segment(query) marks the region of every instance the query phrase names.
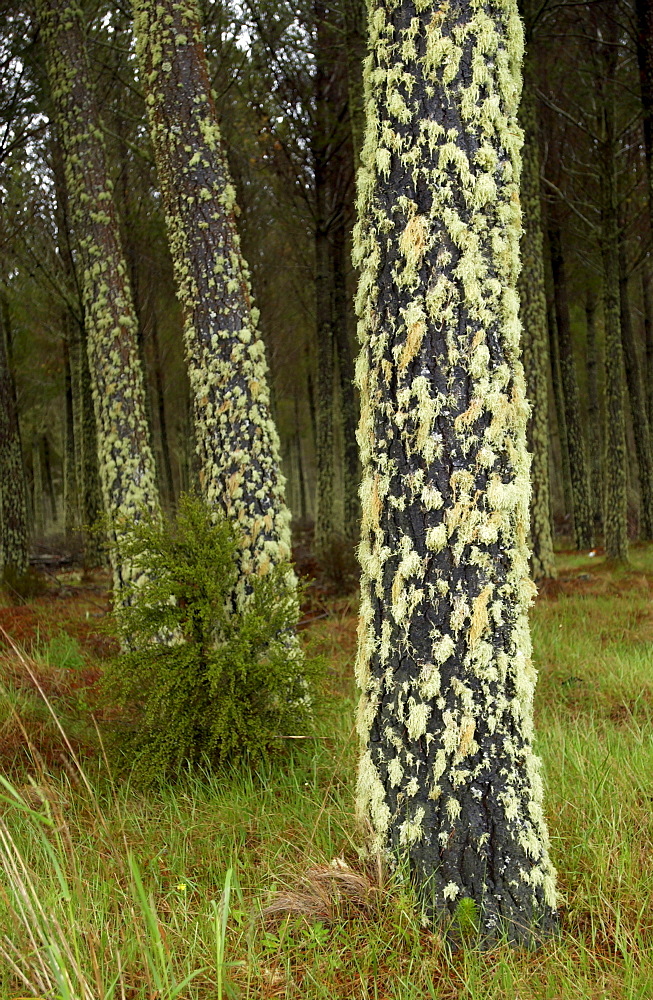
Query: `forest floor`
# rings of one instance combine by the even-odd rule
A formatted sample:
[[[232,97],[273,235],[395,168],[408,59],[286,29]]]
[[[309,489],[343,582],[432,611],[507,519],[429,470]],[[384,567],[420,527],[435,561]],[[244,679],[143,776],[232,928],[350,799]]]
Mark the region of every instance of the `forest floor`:
[[[501,1000],[651,1000],[653,987],[653,546],[634,547],[629,569],[611,570],[600,556],[560,553],[559,579],[542,590],[532,612],[534,655],[540,674],[536,701],[538,744],[546,775],[546,807],[561,896],[561,933],[532,954],[501,948],[482,954],[470,944],[452,955],[439,936],[423,928],[409,894],[358,860],[363,837],[354,820],[356,742],[353,729],[356,599],[313,601],[303,635],[312,648],[326,654],[329,709],[316,736],[298,746],[282,765],[253,772],[196,773],[174,786],[152,791],[110,778],[99,735],[112,721],[96,694],[104,663],[116,648],[103,626],[108,608],[105,578],[84,581],[76,572],[50,573],[47,592],[22,606],[0,605],[0,801],[0,998],[37,997],[71,1000],[220,1000],[224,997],[389,1000]],[[264,911],[292,907],[293,918]]]

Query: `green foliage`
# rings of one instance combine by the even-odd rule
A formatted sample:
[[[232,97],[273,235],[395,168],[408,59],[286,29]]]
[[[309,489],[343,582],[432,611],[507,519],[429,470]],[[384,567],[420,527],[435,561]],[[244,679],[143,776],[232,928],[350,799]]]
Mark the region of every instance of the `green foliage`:
[[[108,690],[127,710],[128,725],[119,732],[118,744],[146,781],[172,774],[182,766],[207,758],[214,764],[245,759],[256,762],[282,752],[288,745],[287,736],[304,735],[310,716],[310,675],[314,675],[317,661],[305,662],[294,632],[299,608],[291,570],[288,563],[253,581],[252,591],[242,607],[235,604],[238,540],[232,527],[224,521],[214,523],[214,513],[199,498],[181,497],[177,516],[162,522],[150,517],[127,525],[123,549],[143,576],[126,591],[127,602],[116,613],[117,629],[124,650],[108,671]]]

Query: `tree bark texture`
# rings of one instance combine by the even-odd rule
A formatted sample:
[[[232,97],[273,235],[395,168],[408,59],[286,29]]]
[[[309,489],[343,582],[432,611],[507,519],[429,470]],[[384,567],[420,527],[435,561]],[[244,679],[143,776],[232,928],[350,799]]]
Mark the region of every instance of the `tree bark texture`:
[[[647,400],[649,424],[649,432],[653,427],[653,290],[650,270],[646,269],[642,271],[642,292],[644,319],[645,356],[646,364],[644,375],[645,379],[645,391]]]
[[[560,366],[558,334],[554,307],[552,303],[547,306],[547,320],[552,384],[561,461],[560,472],[564,509],[564,513],[572,518],[573,524],[573,499],[571,487],[571,476],[564,399]]]
[[[65,404],[64,425],[63,487],[64,531],[66,537],[71,537],[78,527],[78,501],[77,472],[75,456],[75,426],[73,406],[72,380],[68,340],[65,336],[63,343],[64,371],[64,400]],[[64,316],[65,327],[69,327],[70,322],[66,310]]]
[[[358,810],[371,831],[371,849],[406,864],[432,917],[454,918],[461,899],[475,900],[482,939],[531,943],[554,926],[556,895],[542,804],[541,766],[533,751],[532,701],[535,682],[527,614],[534,590],[529,578],[529,460],[526,448],[527,403],[519,350],[519,186],[521,132],[517,123],[522,51],[521,25],[514,1],[427,3],[402,0],[393,5],[370,3],[370,55],[365,67],[367,127],[358,187],[359,222],[355,231],[355,262],[362,268],[357,300],[361,349],[356,373],[362,396],[359,436],[363,465],[362,587],[357,674],[361,692],[358,723],[363,749],[358,782]]]
[[[627,497],[627,451],[625,426],[624,372],[620,310],[619,281],[619,228],[616,165],[615,78],[618,49],[616,37],[612,37],[612,43],[603,53],[604,70],[601,78],[602,140],[599,151],[602,174],[601,197],[601,225],[600,242],[603,283],[603,308],[605,335],[605,406],[604,459],[605,481],[604,534],[606,555],[610,560],[625,562],[628,558]],[[612,32],[617,30],[615,21]]]
[[[358,409],[354,381],[354,366],[349,331],[350,326],[345,267],[346,241],[345,227],[341,224],[334,233],[332,243],[334,282],[335,345],[337,350],[343,442],[343,511],[344,515],[343,536],[351,542],[356,542],[359,536],[360,518],[360,503],[358,493],[360,478],[358,447],[356,437],[356,428],[358,420]]]
[[[650,541],[653,537],[653,463],[647,407],[642,378],[642,371],[636,343],[629,298],[629,285],[623,240],[619,241],[619,287],[620,321],[626,381],[629,399],[638,470],[640,501],[640,535],[643,540]]]
[[[258,330],[258,310],[253,306],[248,268],[242,256],[236,224],[237,206],[214,109],[198,9],[193,0],[181,5],[171,0],[134,0],[137,49],[165,212],[178,295],[184,310],[184,335],[191,388],[202,489],[209,503],[236,525],[241,535],[239,596],[248,593],[248,578],[290,558],[290,516],[285,499],[278,435],[272,419],[264,344]]]
[[[7,568],[18,574],[25,572],[28,565],[28,533],[26,487],[16,394],[8,344],[10,319],[8,303],[3,293],[0,297],[0,573]]]
[[[647,174],[649,213],[652,232],[653,230],[653,0],[635,0],[635,6],[637,30],[636,44],[640,81],[640,91],[643,113],[642,123]]]
[[[603,528],[603,485],[601,415],[598,380],[598,356],[596,338],[596,296],[592,290],[588,290],[585,304],[586,324],[586,355],[588,398],[588,439],[592,512],[595,536],[601,533]]]
[[[520,249],[522,266],[519,281],[520,310],[524,370],[531,411],[528,427],[528,442],[532,456],[531,475],[531,564],[533,579],[554,578],[557,574],[553,551],[549,473],[548,380],[549,355],[542,227],[541,223],[539,145],[533,74],[528,57],[525,61],[524,87],[520,107],[520,122],[524,132],[524,144],[522,156],[521,195],[523,229]]]
[[[570,472],[573,507],[574,536],[576,547],[580,550],[590,549],[593,544],[593,529],[590,497],[589,474],[581,415],[580,400],[572,340],[565,261],[563,254],[561,232],[553,209],[549,226],[549,238],[554,291],[554,301],[558,339],[560,367],[570,465]]]
[[[110,552],[116,600],[123,586],[137,578],[137,571],[120,552],[120,519],[136,517],[141,510],[157,512],[159,505],[154,462],[149,444],[142,371],[138,358],[136,321],[127,270],[122,250],[100,119],[94,97],[81,8],[72,0],[38,0],[37,6],[44,43],[52,99],[62,141],[72,227],[80,257],[89,364],[97,429],[99,468],[104,507],[112,522]]]

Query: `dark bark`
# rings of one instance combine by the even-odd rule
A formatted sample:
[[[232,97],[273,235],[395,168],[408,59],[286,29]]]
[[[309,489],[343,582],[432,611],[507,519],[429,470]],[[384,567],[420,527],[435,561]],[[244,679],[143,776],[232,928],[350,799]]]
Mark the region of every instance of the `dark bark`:
[[[0,573],[6,569],[18,574],[28,569],[28,534],[26,489],[16,392],[9,347],[10,335],[10,321],[9,304],[4,294],[0,292]]]
[[[602,51],[603,72],[598,82],[601,99],[599,124],[602,139],[599,149],[599,160],[602,172],[600,245],[603,277],[603,310],[605,334],[605,406],[604,460],[605,480],[604,534],[606,555],[611,560],[621,562],[628,560],[627,498],[627,453],[625,428],[624,373],[619,294],[619,231],[616,162],[617,150],[615,112],[615,78],[618,55],[617,26],[615,21],[609,23],[606,39],[608,43]]]
[[[356,431],[358,420],[358,409],[354,381],[354,368],[349,330],[349,302],[347,292],[345,264],[347,249],[344,226],[338,226],[334,232],[332,244],[332,263],[334,278],[334,303],[335,337],[338,365],[344,459],[343,464],[343,495],[344,519],[343,536],[354,543],[358,539],[360,520],[360,505],[358,491],[360,480],[359,458]]]
[[[72,381],[68,340],[64,337],[63,346],[64,370],[64,402],[65,406],[64,425],[63,501],[64,515],[64,532],[67,538],[71,537],[77,528],[78,522],[78,497],[77,472],[75,454],[75,429]],[[66,315],[63,321],[67,321]]]
[[[553,302],[547,308],[547,320],[552,383],[560,456],[560,476],[565,514],[569,515],[573,525],[573,499],[571,485],[571,476],[564,399],[560,366],[558,335]]]
[[[646,268],[642,273],[642,291],[644,318],[645,362],[644,376],[645,380],[645,391],[649,421],[649,432],[653,427],[653,291],[650,271]]]
[[[622,339],[626,380],[628,392],[639,479],[640,507],[640,533],[643,540],[653,540],[653,466],[647,406],[631,313],[629,295],[629,283],[623,238],[619,243],[619,291],[621,335]]]
[[[563,254],[561,233],[554,209],[549,223],[549,239],[554,291],[554,301],[560,360],[560,367],[569,455],[573,508],[574,539],[577,548],[582,551],[593,546],[593,522],[591,510],[588,463],[581,416],[580,401],[573,348],[565,263]]]
[[[555,926],[555,889],[542,810],[539,765],[532,748],[532,672],[527,614],[533,587],[528,578],[529,490],[524,376],[520,361],[517,284],[520,221],[517,163],[521,134],[516,122],[520,67],[507,54],[519,51],[520,25],[511,6],[462,0],[424,5],[402,0],[393,6],[375,0],[369,5],[372,60],[367,69],[367,130],[359,190],[360,221],[354,235],[355,261],[361,268],[358,304],[362,350],[357,369],[361,393],[362,503],[363,507],[361,607],[357,675],[362,691],[358,725],[363,744],[358,789],[358,808],[372,831],[372,848],[390,860],[401,859],[416,884],[428,916],[455,920],[461,899],[475,901],[481,941],[533,942]]]
[[[161,485],[166,504],[169,509],[173,511],[175,504],[175,495],[168,430],[168,424],[165,401],[165,388],[157,319],[153,312],[151,331],[151,341],[153,360],[154,391],[156,400],[161,453],[160,472]]]
[[[591,289],[587,291],[585,307],[586,321],[586,352],[588,399],[588,438],[592,510],[595,536],[601,533],[603,528],[603,488],[601,415],[598,379],[598,358],[596,338],[596,311],[597,305],[595,293]]]
[[[528,427],[528,442],[532,456],[531,473],[531,564],[533,579],[552,578],[557,575],[553,550],[549,475],[548,380],[549,354],[542,227],[541,221],[539,147],[533,72],[529,56],[525,64],[524,84],[520,109],[520,123],[524,131],[524,146],[522,156],[521,191],[523,230],[520,249],[522,265],[519,283],[522,331],[522,351],[528,398],[531,404],[531,414]]]

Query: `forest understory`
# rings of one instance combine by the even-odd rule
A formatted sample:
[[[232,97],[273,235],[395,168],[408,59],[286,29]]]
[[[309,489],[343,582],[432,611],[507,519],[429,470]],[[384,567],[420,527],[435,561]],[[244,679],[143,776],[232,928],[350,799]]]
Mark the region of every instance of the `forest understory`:
[[[650,776],[653,771],[653,545],[634,545],[628,568],[611,569],[601,555],[558,552],[558,578],[542,588],[531,617],[539,676],[536,707],[538,749],[544,761],[546,808],[561,896],[560,933],[534,953],[499,947],[485,953],[475,948],[474,915],[470,914],[463,947],[453,954],[438,931],[422,926],[418,907],[403,883],[360,856],[366,834],[356,827],[354,804],[357,743],[353,726],[357,597],[329,597],[317,586],[308,589],[301,634],[307,647],[326,656],[324,700],[328,707],[314,736],[293,745],[286,756],[266,768],[195,773],[156,790],[113,775],[104,754],[104,738],[116,721],[98,692],[103,669],[117,648],[109,632],[108,575],[49,569],[42,594],[18,605],[5,597],[0,608],[1,768],[0,845],[4,874],[0,895],[0,997],[33,996],[71,1000],[196,1000],[227,998],[305,998],[542,1000],[645,1000],[653,995],[653,816]]]

